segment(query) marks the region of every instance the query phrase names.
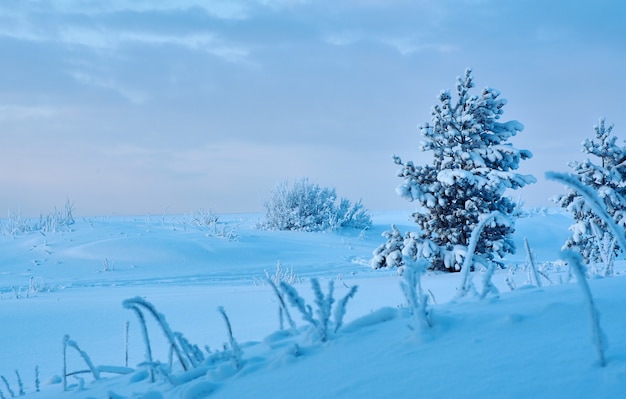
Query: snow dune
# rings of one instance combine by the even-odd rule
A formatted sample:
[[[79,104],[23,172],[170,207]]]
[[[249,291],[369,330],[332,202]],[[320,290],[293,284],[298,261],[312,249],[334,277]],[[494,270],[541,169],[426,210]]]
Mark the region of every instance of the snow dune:
[[[626,387],[626,326],[622,309],[626,299],[624,262],[618,262],[617,277],[589,280],[601,319],[601,325],[608,342],[607,367],[599,367],[592,341],[591,325],[582,294],[558,260],[559,248],[568,235],[569,217],[558,212],[542,210],[517,221],[518,253],[504,260],[511,267],[497,273],[493,279],[501,293],[479,302],[476,298],[454,299],[461,274],[427,274],[422,282],[430,294],[433,328],[417,332],[406,307],[396,271],[375,271],[366,266],[372,251],[383,240],[380,234],[394,222],[402,232],[414,227],[404,212],[382,212],[374,215],[374,227],[366,232],[347,230],[329,233],[297,233],[254,230],[258,215],[226,215],[217,229],[192,227],[176,217],[96,218],[78,220],[71,230],[49,234],[31,233],[0,239],[0,373],[8,383],[0,382],[4,397],[19,396],[18,370],[26,397],[41,398],[300,398],[477,397],[486,398],[623,397]],[[135,314],[122,307],[122,300],[138,296],[149,301],[164,315],[173,330],[182,332],[189,341],[218,354],[230,340],[217,306],[223,306],[229,317],[235,337],[243,351],[243,368],[237,372],[227,358],[203,364],[190,377],[177,368],[171,382],[160,376],[151,384],[143,367],[138,366],[144,359],[144,346]],[[349,301],[344,326],[322,344],[293,307],[289,307],[298,327],[298,332],[279,331],[278,304],[271,288],[260,281],[266,272],[274,273],[278,261],[302,279],[294,287],[314,307],[309,278],[319,278],[324,291],[329,280],[335,281],[335,298],[341,298],[354,283],[360,287],[355,297]],[[133,374],[119,376],[107,374],[95,382],[85,373],[82,389],[78,379],[69,377],[70,391],[64,393],[59,380],[62,373],[62,340],[66,333],[99,365],[125,366],[125,325],[129,321],[129,366],[137,369]],[[536,257],[552,281],[539,288],[528,285],[529,277],[524,268],[523,238],[528,238]],[[154,357],[167,364],[168,350],[162,334],[149,322]],[[75,370],[86,368],[75,352],[69,352],[68,369]],[[236,240],[224,238],[223,230],[235,232]],[[480,286],[480,271],[472,279]],[[34,380],[37,365],[40,383]]]

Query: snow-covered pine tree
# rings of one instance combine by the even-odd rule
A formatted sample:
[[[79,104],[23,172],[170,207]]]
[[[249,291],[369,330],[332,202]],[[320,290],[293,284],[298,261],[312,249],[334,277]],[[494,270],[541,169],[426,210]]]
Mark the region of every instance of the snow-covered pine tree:
[[[506,189],[518,189],[537,180],[532,176],[515,173],[521,160],[529,159],[532,155],[529,151],[516,149],[507,140],[522,130],[524,126],[517,121],[499,122],[506,100],[499,98],[500,91],[490,88],[483,89],[480,95],[470,95],[470,89],[474,86],[470,68],[463,77],[459,77],[456,89],[457,98],[455,102],[449,90],[442,91],[438,97],[439,103],[432,108],[432,120],[419,128],[424,139],[420,144],[421,150],[432,153],[433,161],[431,165],[417,166],[410,161],[405,163],[397,156],[393,156],[395,163],[401,167],[397,175],[405,181],[396,189],[399,195],[418,204],[418,210],[412,215],[420,230],[417,234],[407,234],[402,254],[413,258],[424,257],[431,261],[430,269],[460,271],[467,249],[468,241],[473,230],[483,218],[495,211],[499,211],[504,217],[499,217],[485,227],[481,235],[476,249],[474,265],[495,261],[495,254],[500,257],[515,250],[511,235],[514,230],[513,217],[517,210],[517,204],[504,195]],[[373,267],[386,267],[383,244],[374,254]]]
[[[568,164],[580,182],[594,190],[603,201],[607,212],[619,226],[626,226],[626,146],[617,145],[617,137],[612,135],[613,125],[607,125],[603,117],[595,127],[595,139],[585,139],[582,144],[582,152],[595,156],[599,159],[599,164],[594,163],[588,158],[581,162],[573,161]],[[611,274],[614,257],[618,255],[620,250],[615,239],[605,223],[585,202],[582,196],[576,191],[572,189],[565,194],[556,197],[555,202],[572,214],[576,223],[570,227],[573,235],[564,243],[563,250],[577,248],[580,252],[585,263],[603,263],[605,267],[605,273]]]

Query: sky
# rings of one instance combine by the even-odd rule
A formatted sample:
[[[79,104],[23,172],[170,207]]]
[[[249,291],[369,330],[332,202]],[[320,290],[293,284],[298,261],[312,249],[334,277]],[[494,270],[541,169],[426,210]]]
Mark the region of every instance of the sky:
[[[392,158],[394,154],[418,164],[428,163],[428,155],[419,151],[419,125],[430,120],[430,110],[441,90],[455,88],[456,78],[472,67],[477,95],[483,86],[497,88],[507,100],[502,120],[519,120],[526,128],[510,141],[516,147],[530,150],[535,156],[521,164],[520,173],[536,175],[538,183],[509,194],[529,206],[550,206],[550,198],[566,190],[559,184],[544,180],[545,170],[568,172],[567,162],[586,158],[580,151],[583,138],[592,137],[599,117],[607,117],[621,143],[626,137],[626,3],[620,0],[571,1],[423,0],[317,0],[107,1],[73,0],[41,1],[3,0],[0,6],[0,209],[34,216],[73,201],[76,215],[136,215],[192,212],[205,208],[219,213],[259,212],[278,181],[308,177],[311,182],[336,188],[338,195],[354,201],[360,198],[368,209],[414,209],[414,205],[397,196],[394,188],[400,184]]]

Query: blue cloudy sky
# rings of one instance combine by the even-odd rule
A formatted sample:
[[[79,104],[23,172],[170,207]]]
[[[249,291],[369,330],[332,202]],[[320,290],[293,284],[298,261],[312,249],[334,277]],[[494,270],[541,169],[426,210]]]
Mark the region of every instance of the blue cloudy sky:
[[[399,181],[391,155],[423,164],[428,158],[418,150],[419,124],[430,120],[430,109],[441,89],[452,88],[466,67],[472,67],[477,88],[489,86],[499,89],[508,100],[503,119],[517,119],[527,127],[512,143],[532,151],[535,157],[522,165],[521,172],[537,175],[538,184],[514,193],[531,206],[542,206],[563,187],[543,179],[545,170],[568,171],[567,160],[581,159],[580,144],[602,115],[615,124],[615,134],[626,139],[626,2],[619,0],[570,1],[434,0],[332,0],[219,0],[133,1],[67,0],[45,1],[3,0],[0,4],[0,210],[21,209],[24,214],[45,212],[71,199],[80,215],[163,213],[186,213],[205,207],[220,212],[259,211],[276,181],[307,176],[314,182],[336,188],[339,195],[362,200],[369,209],[412,209],[412,205],[394,194]]]

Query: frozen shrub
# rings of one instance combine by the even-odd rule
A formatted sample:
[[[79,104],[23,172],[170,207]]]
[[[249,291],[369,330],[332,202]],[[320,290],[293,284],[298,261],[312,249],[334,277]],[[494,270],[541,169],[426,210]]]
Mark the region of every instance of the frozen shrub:
[[[310,183],[306,177],[297,181],[290,187],[287,181],[278,182],[269,199],[265,204],[265,219],[259,224],[260,228],[272,230],[321,231],[332,230],[345,227],[363,229],[371,226],[371,219],[367,211],[360,201],[353,204],[348,200],[342,197],[337,205],[337,196],[334,188],[319,187],[319,185]]]
[[[421,259],[416,262],[411,262],[406,265],[403,275],[404,279],[401,283],[401,287],[416,323],[416,332],[422,332],[431,327],[431,318],[430,311],[428,307],[428,295],[423,292],[421,281],[421,276],[428,267],[428,263],[425,259]]]
[[[189,223],[200,228],[208,227],[212,227],[216,225],[219,221],[219,216],[211,210],[205,210],[200,208],[188,217]]]
[[[266,269],[264,272],[266,277],[262,278],[255,278],[255,285],[264,285],[270,282],[274,283],[276,285],[280,284],[280,282],[284,281],[291,285],[302,282],[301,278],[294,272],[293,266],[289,267],[283,267],[282,263],[278,260],[275,271],[271,273]]]
[[[324,294],[321,289],[318,279],[312,278],[311,284],[315,297],[316,310],[314,311],[299,294],[297,290],[291,285],[285,282],[281,282],[280,286],[283,295],[276,293],[284,304],[283,294],[292,306],[299,310],[303,319],[311,324],[317,331],[321,342],[325,342],[328,340],[330,331],[337,331],[341,327],[346,310],[346,306],[349,299],[353,298],[357,291],[358,286],[352,286],[344,297],[337,302],[333,313],[331,310],[336,301],[334,297],[334,283],[331,279],[328,283],[328,293]],[[331,319],[331,312],[334,317],[334,329],[330,330]]]
[[[69,231],[75,222],[73,215],[74,205],[68,200],[62,209],[56,209],[46,215],[40,214],[39,218],[24,218],[20,213],[10,212],[7,219],[0,221],[0,235],[13,236],[20,234],[32,232],[53,233],[65,231]]]

